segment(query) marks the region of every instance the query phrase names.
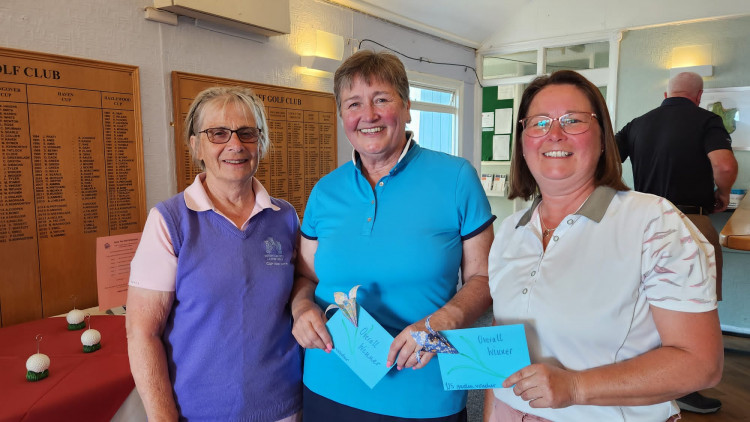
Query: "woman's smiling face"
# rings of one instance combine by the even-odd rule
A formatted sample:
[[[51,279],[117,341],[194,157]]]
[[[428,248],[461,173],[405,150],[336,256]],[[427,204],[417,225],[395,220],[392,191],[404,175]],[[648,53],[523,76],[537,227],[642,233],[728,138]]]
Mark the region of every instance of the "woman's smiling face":
[[[229,186],[238,183],[248,183],[258,168],[259,158],[258,143],[241,143],[236,133],[232,133],[228,143],[218,144],[211,143],[205,133],[199,133],[190,137],[196,157],[204,162],[207,179]],[[244,127],[256,127],[256,122],[251,112],[238,103],[228,103],[222,106],[217,106],[218,101],[206,104],[200,120],[202,130],[209,128],[225,128],[235,130]]]
[[[405,142],[405,126],[410,120],[410,114],[409,102],[405,104],[392,85],[371,78],[369,85],[362,77],[355,77],[350,87],[344,87],[341,92],[341,106],[340,111],[346,135],[354,148],[365,161],[386,161],[390,158],[400,156]]]
[[[557,120],[553,121],[548,133],[540,137],[531,137],[523,133],[523,151],[525,161],[543,193],[548,189],[567,191],[579,188],[588,184],[593,186],[597,164],[602,153],[602,134],[598,123],[595,118],[586,132],[574,135],[564,132]],[[559,85],[549,85],[540,90],[530,103],[527,117],[543,115],[554,118],[573,112],[593,113],[593,106],[583,92],[573,85],[563,84]]]

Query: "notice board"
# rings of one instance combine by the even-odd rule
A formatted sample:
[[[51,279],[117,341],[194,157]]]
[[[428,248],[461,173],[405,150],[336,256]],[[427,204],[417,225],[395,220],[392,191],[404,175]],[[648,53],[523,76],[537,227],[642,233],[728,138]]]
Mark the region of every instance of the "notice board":
[[[67,312],[73,307],[72,295],[78,309],[97,305],[96,262],[96,237],[141,232],[145,218],[145,205],[138,77],[138,67],[0,48],[0,248],[0,324],[8,325]]]
[[[336,106],[333,94],[177,72],[172,72],[177,185],[180,192],[192,183],[200,170],[192,161],[189,150],[184,140],[184,121],[192,101],[201,90],[214,86],[242,86],[251,88],[264,103],[269,130],[270,147],[267,156],[261,160],[256,176],[273,197],[284,199],[292,203],[301,219],[306,201],[312,188],[321,177],[337,167]]]
[[[514,120],[514,99],[508,95],[505,86],[502,90],[497,86],[483,87],[482,94],[482,128],[481,161],[509,161],[510,157],[515,125]],[[502,115],[502,122],[500,118]]]

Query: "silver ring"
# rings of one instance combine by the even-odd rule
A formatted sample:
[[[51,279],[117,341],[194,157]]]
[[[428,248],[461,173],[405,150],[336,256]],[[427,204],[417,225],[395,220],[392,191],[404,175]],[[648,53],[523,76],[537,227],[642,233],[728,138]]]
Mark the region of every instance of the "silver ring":
[[[415,356],[418,363],[418,364],[422,364],[421,363],[420,348],[415,351]]]

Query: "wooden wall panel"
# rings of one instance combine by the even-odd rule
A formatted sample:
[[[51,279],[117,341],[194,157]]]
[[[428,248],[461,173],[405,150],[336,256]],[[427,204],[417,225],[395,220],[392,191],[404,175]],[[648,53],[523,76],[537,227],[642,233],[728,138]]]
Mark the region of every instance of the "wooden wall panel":
[[[145,220],[145,201],[137,67],[8,49],[0,49],[0,215],[0,324],[7,325],[67,312],[72,306],[71,296],[76,296],[76,307],[85,308],[97,305],[95,242],[97,237],[141,231]]]

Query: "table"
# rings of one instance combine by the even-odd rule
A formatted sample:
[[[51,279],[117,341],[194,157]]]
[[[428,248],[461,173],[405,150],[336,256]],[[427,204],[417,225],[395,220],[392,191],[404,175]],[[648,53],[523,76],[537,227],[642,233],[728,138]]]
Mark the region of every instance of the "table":
[[[102,334],[101,349],[92,353],[83,353],[80,338],[84,330],[68,331],[66,319],[62,318],[48,318],[11,326],[0,328],[0,422],[21,421],[25,422],[42,421],[48,422],[77,420],[82,421],[109,421],[115,414],[134,388],[127,355],[127,343],[124,316],[91,316],[91,326]],[[49,356],[51,361],[48,377],[38,382],[28,382],[25,378],[25,362],[36,350],[35,337],[38,333],[44,337],[40,345],[40,352]]]
[[[733,249],[750,251],[750,195],[746,195],[735,210],[720,233],[720,243],[725,247]]]

